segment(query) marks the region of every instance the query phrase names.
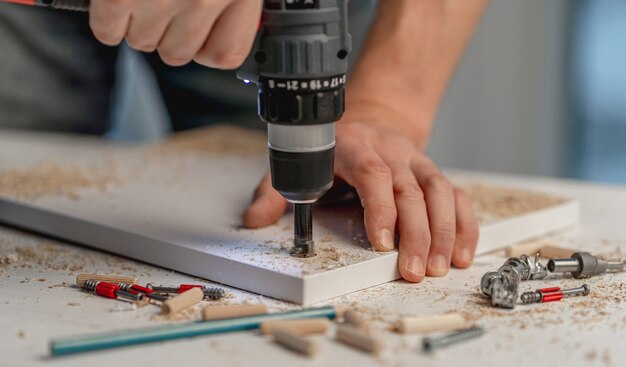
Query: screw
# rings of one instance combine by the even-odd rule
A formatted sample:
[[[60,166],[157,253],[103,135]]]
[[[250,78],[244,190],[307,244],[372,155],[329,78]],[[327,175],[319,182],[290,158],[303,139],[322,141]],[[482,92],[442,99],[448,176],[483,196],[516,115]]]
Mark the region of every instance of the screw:
[[[587,284],[583,284],[581,287],[569,289],[562,290],[558,287],[545,288],[534,291],[526,292],[520,296],[522,303],[526,304],[537,303],[543,303],[555,301],[558,301],[565,297],[582,295],[585,296],[589,294],[590,288]]]
[[[159,293],[182,293],[192,288],[200,288],[204,293],[204,298],[212,300],[218,300],[224,297],[225,293],[223,289],[215,287],[206,287],[201,285],[187,284],[182,284],[177,287],[172,287],[154,286],[148,282],[147,287],[154,292]]]
[[[204,289],[204,294],[206,299],[214,300],[218,300],[224,297],[225,293],[223,289],[219,288],[208,288]]]
[[[486,333],[485,329],[479,326],[476,326],[466,329],[447,334],[443,336],[433,338],[427,337],[422,340],[422,346],[424,352],[431,352],[436,349],[464,341],[476,338]]]

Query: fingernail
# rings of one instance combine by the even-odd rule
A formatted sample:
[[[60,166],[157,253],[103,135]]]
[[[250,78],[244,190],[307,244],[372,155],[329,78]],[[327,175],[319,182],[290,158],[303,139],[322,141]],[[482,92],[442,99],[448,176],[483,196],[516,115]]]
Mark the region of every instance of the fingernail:
[[[429,271],[433,273],[430,275],[436,276],[445,275],[448,271],[448,264],[447,260],[442,254],[436,254],[429,258]]]
[[[422,277],[425,275],[425,271],[423,262],[421,258],[417,256],[410,256],[408,259],[405,270],[418,276]]]
[[[471,263],[472,259],[471,252],[468,248],[462,248],[459,254],[459,260],[465,263]]]
[[[390,230],[386,229],[384,229],[380,232],[379,239],[379,245],[383,247],[385,251],[390,251],[394,249],[394,239],[393,235]]]

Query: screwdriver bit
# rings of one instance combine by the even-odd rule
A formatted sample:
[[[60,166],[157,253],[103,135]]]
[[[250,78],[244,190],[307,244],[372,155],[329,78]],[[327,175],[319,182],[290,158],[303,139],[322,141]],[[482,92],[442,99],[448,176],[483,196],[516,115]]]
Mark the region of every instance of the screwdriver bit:
[[[315,256],[315,252],[313,239],[312,216],[312,204],[294,204],[294,247],[291,252],[291,255],[295,257],[311,257]]]

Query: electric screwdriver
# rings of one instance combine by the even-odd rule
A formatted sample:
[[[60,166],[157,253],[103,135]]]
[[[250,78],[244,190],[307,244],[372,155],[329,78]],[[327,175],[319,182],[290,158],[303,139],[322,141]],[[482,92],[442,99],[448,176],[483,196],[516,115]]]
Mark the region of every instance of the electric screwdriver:
[[[251,54],[236,74],[243,81],[256,83],[258,90],[258,115],[267,124],[270,167],[273,187],[294,206],[294,248],[291,255],[302,257],[315,256],[312,232],[312,204],[332,187],[334,172],[335,124],[340,119],[344,111],[344,98],[348,56],[351,51],[351,37],[348,31],[347,0],[265,0],[260,26]],[[88,11],[90,0],[0,0],[22,4],[68,10]]]
[[[347,0],[265,0],[260,29],[251,53],[237,73],[239,78],[256,84],[258,89],[258,114],[267,125],[269,155],[272,185],[285,199],[294,204],[294,248],[291,255],[303,257],[314,256],[311,205],[332,187],[334,174],[335,123],[341,118],[344,111],[344,89],[348,64],[348,56],[351,50],[351,37],[348,31]]]

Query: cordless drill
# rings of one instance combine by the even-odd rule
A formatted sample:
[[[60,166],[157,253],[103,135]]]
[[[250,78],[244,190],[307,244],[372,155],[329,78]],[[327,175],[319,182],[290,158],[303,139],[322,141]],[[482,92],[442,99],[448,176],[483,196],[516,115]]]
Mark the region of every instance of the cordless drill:
[[[312,205],[333,185],[335,133],[335,124],[344,112],[344,89],[348,64],[347,58],[351,50],[351,37],[348,31],[347,0],[265,0],[260,29],[251,53],[237,74],[240,79],[258,84],[258,113],[262,120],[267,123],[270,166],[273,187],[294,206],[294,245],[292,256],[307,257],[315,255],[312,234]]]
[[[333,185],[335,134],[335,124],[343,114],[345,77],[348,67],[348,56],[351,50],[351,37],[348,31],[347,0],[264,0],[260,28],[250,55],[236,74],[241,79],[258,85],[258,115],[267,123],[270,166],[273,187],[294,205],[294,246],[292,256],[307,257],[315,255],[312,234],[312,205]],[[0,0],[22,4],[88,12],[90,0]]]

